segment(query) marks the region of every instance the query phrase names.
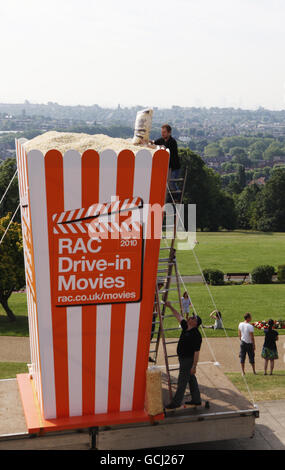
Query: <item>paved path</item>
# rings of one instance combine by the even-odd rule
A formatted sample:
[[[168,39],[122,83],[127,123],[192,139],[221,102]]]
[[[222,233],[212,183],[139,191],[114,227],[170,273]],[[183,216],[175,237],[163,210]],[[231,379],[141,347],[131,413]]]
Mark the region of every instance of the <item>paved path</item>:
[[[240,344],[239,340],[236,336],[231,338],[210,338],[206,341],[204,337],[199,360],[203,362],[216,360],[220,363],[223,370],[229,372],[240,372],[239,352]],[[275,370],[285,370],[285,363],[284,359],[285,353],[285,335],[280,335],[278,347],[279,355],[279,360],[275,360]],[[257,371],[262,371],[264,366],[264,361],[261,357],[261,352],[264,339],[263,337],[255,337],[256,347],[256,367]],[[168,353],[169,355],[176,354],[176,344],[167,346]],[[159,355],[159,363],[163,365],[164,359],[162,346],[160,344]],[[251,372],[252,370],[247,358],[246,371]],[[170,359],[170,364],[175,364],[178,362],[177,357]]]
[[[214,356],[221,365],[223,370],[229,372],[240,372],[239,356],[239,340],[236,336],[232,338],[215,338],[203,339],[203,344],[200,356],[200,361],[213,361],[213,356],[211,352],[213,350]],[[20,337],[0,336],[0,362],[30,362],[30,355],[29,338],[25,337]],[[280,335],[278,344],[279,356],[279,360],[275,361],[275,370],[285,370],[285,335]],[[258,371],[263,370],[263,360],[260,355],[263,343],[263,337],[256,337],[256,367]],[[175,354],[176,350],[176,344],[168,346],[169,354]],[[162,347],[160,347],[159,354],[159,363],[163,364],[164,359],[163,356]],[[171,364],[177,363],[177,358],[172,358],[170,361]],[[246,370],[252,371],[247,360]]]
[[[30,338],[26,337],[1,336],[0,337],[0,362],[21,362],[30,363],[30,348],[29,339]]]

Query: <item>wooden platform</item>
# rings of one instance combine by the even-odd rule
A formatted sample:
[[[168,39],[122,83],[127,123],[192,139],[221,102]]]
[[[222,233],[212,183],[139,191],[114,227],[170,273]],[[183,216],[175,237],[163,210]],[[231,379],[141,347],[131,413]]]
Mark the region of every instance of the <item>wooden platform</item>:
[[[145,410],[125,411],[92,415],[74,416],[65,418],[45,419],[41,414],[40,408],[35,391],[33,381],[28,374],[18,374],[17,378],[27,429],[30,434],[38,434],[42,435],[49,432],[63,431],[77,429],[83,429],[97,427],[118,425],[147,422],[149,423],[164,419],[164,413],[151,418]]]
[[[199,407],[195,412],[200,414],[236,412],[235,411],[253,409],[253,404],[245,398],[226,376],[219,367],[210,362],[198,364],[196,377],[198,381],[201,395],[203,401],[209,401],[211,409],[207,410]],[[166,375],[164,372],[165,368],[162,368],[163,384],[163,393],[164,403],[169,403],[170,400],[169,395]],[[173,371],[171,374],[172,383],[174,382],[173,390],[176,391],[176,387],[175,382],[177,382],[178,375],[178,371]],[[189,389],[187,389],[185,397],[185,401],[190,399]],[[191,408],[189,411],[191,414]]]
[[[202,407],[196,409],[188,408],[175,412],[167,413],[165,419],[152,426],[149,422],[118,424],[111,425],[107,427],[99,425],[96,443],[97,448],[103,450],[152,448],[177,446],[192,443],[251,437],[254,432],[255,419],[258,415],[258,411],[236,388],[223,373],[220,368],[212,363],[198,364],[197,377],[203,401],[209,401],[210,405],[209,410]],[[75,432],[51,434],[27,440],[22,438],[28,437],[27,428],[24,432],[25,420],[16,381],[1,381],[0,406],[1,411],[0,430],[0,449],[37,448],[37,449],[54,448],[77,448],[80,439],[84,448],[88,448],[89,438],[87,431],[80,434]],[[165,372],[163,372],[163,393],[165,404],[169,402]],[[177,379],[178,371],[174,371],[172,375],[173,380]],[[185,395],[185,401],[190,397]],[[10,414],[13,408],[12,420]]]

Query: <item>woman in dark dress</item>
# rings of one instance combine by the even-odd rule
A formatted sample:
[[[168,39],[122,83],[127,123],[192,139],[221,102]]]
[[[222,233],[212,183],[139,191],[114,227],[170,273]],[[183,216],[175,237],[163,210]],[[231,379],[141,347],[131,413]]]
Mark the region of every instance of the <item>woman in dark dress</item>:
[[[274,322],[271,318],[268,322],[268,328],[264,330],[265,335],[265,339],[263,347],[261,356],[263,357],[265,361],[264,366],[264,375],[268,375],[267,374],[268,361],[270,361],[270,375],[272,375],[274,367],[274,363],[275,359],[278,359],[278,353],[277,349],[276,342],[278,339],[278,332],[274,330],[273,329]]]

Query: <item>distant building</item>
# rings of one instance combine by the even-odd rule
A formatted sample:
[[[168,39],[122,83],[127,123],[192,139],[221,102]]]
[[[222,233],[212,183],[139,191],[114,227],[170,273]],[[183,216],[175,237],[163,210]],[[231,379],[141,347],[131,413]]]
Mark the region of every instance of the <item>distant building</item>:
[[[250,186],[251,185],[255,184],[259,185],[263,185],[267,184],[265,182],[265,177],[259,177],[261,178],[254,179],[251,181],[250,181],[248,185]]]

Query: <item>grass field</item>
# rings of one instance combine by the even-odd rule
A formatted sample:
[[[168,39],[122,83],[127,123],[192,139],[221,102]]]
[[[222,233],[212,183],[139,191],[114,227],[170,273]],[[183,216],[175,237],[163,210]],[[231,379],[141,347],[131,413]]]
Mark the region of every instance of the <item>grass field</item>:
[[[279,371],[274,372],[272,376],[269,375],[265,376],[261,373],[257,373],[257,375],[249,374],[246,375],[246,379],[255,402],[262,401],[278,400],[285,399],[285,371],[281,371],[277,370]],[[239,390],[243,394],[248,398],[248,394],[246,386],[243,378],[240,373],[225,373],[228,377]]]
[[[251,272],[254,267],[263,264],[273,265],[276,269],[279,264],[285,263],[285,233],[263,233],[243,231],[235,231],[233,232],[197,232],[197,241],[200,242],[196,246],[195,251],[200,262],[202,269],[209,268],[216,268],[221,270],[225,273],[230,272]],[[177,258],[181,275],[188,275],[199,274],[199,270],[196,264],[192,251],[178,251]],[[163,247],[164,241],[161,242]]]
[[[16,322],[9,322],[7,316],[0,304],[0,335],[9,336],[29,336],[28,323],[27,310],[26,293],[15,293],[11,295],[9,301],[9,305],[12,310],[17,317]]]
[[[253,321],[262,320],[266,320],[271,317],[275,319],[285,318],[285,284],[269,285],[247,285],[225,286],[209,286],[217,306],[221,310],[226,331],[229,336],[236,336],[238,323],[242,320],[244,313],[248,311],[252,313]],[[28,325],[26,299],[26,295],[22,293],[12,294],[10,301],[11,308],[17,315],[17,321],[13,323],[9,322],[4,312],[0,310],[0,335],[21,336],[28,336]],[[213,323],[209,318],[209,314],[214,308],[212,304],[206,288],[203,284],[194,283],[186,285],[188,292],[189,292],[198,315],[200,315],[205,325],[210,325]],[[224,336],[224,331],[207,329],[206,333],[208,337],[215,337]],[[174,317],[165,320],[165,328],[173,327],[178,325]],[[179,332],[168,332],[168,336],[176,336]],[[262,331],[255,329],[255,335],[263,335]],[[178,301],[176,297],[172,294],[169,299]],[[285,334],[285,330],[279,330],[279,334]],[[173,305],[178,306],[175,302]],[[170,314],[169,310],[166,314]]]
[[[224,325],[229,336],[237,336],[237,329],[239,322],[243,320],[243,315],[247,312],[251,312],[253,321],[285,318],[285,284],[269,285],[246,285],[224,286],[210,286],[211,292],[218,308],[222,313]],[[209,318],[209,314],[214,308],[206,288],[203,284],[193,283],[186,286],[198,315],[202,318],[204,325],[210,325],[214,323]],[[224,331],[207,329],[206,333],[208,337],[214,337],[225,336]],[[165,320],[165,328],[173,327],[177,325],[176,318],[170,318]],[[260,330],[255,329],[256,336],[265,334]],[[176,332],[168,332],[169,337],[178,335]],[[279,330],[280,334],[285,334],[285,330]],[[171,295],[170,300],[178,299]],[[167,314],[172,313],[167,308]],[[177,306],[176,302],[173,306]]]
[[[270,264],[276,266],[285,262],[285,233],[260,233],[235,231],[233,232],[206,233],[198,232],[197,237],[199,243],[195,249],[202,268],[218,268],[225,272],[249,272],[256,266],[260,264]],[[285,318],[285,284],[273,284],[269,285],[246,285],[224,286],[211,286],[210,288],[218,308],[222,311],[224,323],[229,336],[236,336],[238,324],[245,312],[250,311],[253,317],[253,321],[267,319],[271,317],[275,319]],[[0,305],[0,335],[28,336],[28,322],[27,317],[26,294],[16,293],[11,296],[9,303],[17,318],[16,323],[9,323]],[[197,312],[202,318],[205,324],[212,324],[209,320],[209,313],[214,309],[206,288],[201,284],[193,283],[186,285],[188,289]],[[180,273],[184,275],[199,274],[198,269],[192,251],[182,251],[177,253],[178,262]],[[224,336],[224,331],[215,331],[207,329],[207,336]],[[176,319],[168,319],[166,325],[169,327],[176,326]],[[256,334],[264,334],[256,330]]]
[[[23,363],[5,362],[0,362],[0,379],[2,379],[15,378],[17,374],[23,373],[27,373],[28,371],[27,364]]]

